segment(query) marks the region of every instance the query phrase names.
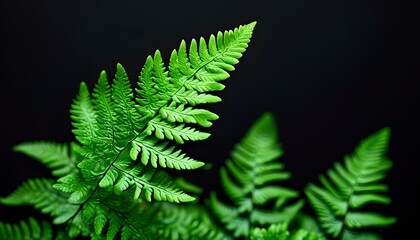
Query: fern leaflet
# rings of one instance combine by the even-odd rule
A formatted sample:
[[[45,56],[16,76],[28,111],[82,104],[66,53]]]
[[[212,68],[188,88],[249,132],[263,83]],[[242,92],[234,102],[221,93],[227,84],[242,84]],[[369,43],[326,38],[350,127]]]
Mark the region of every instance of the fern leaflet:
[[[226,233],[218,226],[214,222],[210,215],[204,207],[197,204],[182,204],[160,203],[154,203],[152,207],[155,209],[155,216],[149,225],[149,232],[155,233],[152,239],[160,240],[161,239],[175,240],[182,239],[201,239],[224,240],[232,239],[231,236]]]
[[[52,169],[52,175],[57,177],[61,177],[66,175],[70,173],[76,169],[77,159],[75,150],[78,146],[74,143],[70,143],[70,150],[67,144],[54,143],[54,142],[39,141],[37,142],[31,142],[23,143],[16,145],[13,149],[14,151],[22,153],[35,159],[44,164],[49,168]]]
[[[54,217],[72,214],[77,210],[77,206],[69,204],[67,200],[69,196],[66,194],[56,190],[52,188],[54,180],[48,179],[29,179],[20,186],[12,193],[8,196],[0,199],[0,203],[11,206],[20,206],[27,205],[34,206],[35,209],[39,209],[43,214],[49,214]]]

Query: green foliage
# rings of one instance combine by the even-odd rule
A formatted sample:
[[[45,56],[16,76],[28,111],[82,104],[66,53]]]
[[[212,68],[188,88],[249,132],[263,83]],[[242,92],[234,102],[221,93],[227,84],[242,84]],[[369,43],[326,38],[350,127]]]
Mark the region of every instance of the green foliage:
[[[327,177],[321,174],[320,181],[324,188],[311,184],[304,190],[316,213],[320,223],[323,229],[334,238],[349,239],[377,239],[372,234],[358,231],[360,229],[374,227],[384,227],[393,223],[397,220],[392,217],[387,217],[374,212],[363,211],[363,207],[368,204],[374,203],[381,204],[389,204],[391,200],[382,193],[388,191],[388,186],[379,182],[385,178],[387,171],[392,167],[392,162],[385,156],[388,146],[390,131],[388,128],[384,128],[365,139],[358,145],[353,153],[345,158],[344,165],[340,163],[335,163],[334,168],[327,171]],[[365,237],[367,233],[370,237]]]
[[[202,108],[203,104],[220,102],[220,98],[211,92],[225,89],[221,81],[227,79],[247,47],[256,23],[254,22],[229,31],[220,32],[205,39],[193,40],[188,44],[183,40],[178,49],[173,51],[166,68],[159,50],[147,58],[133,90],[124,68],[118,63],[115,74],[109,82],[106,72],[102,71],[92,91],[82,82],[77,96],[73,102],[70,112],[76,143],[64,144],[43,141],[18,144],[13,150],[31,157],[50,168],[55,179],[39,178],[29,179],[8,196],[0,198],[0,203],[11,206],[30,205],[51,217],[55,228],[47,221],[39,222],[31,218],[18,224],[0,223],[0,240],[20,240],[24,239],[61,240],[79,237],[96,240],[165,239],[177,240],[190,239],[230,240],[235,239],[268,240],[323,240],[327,234],[335,239],[352,239],[373,240],[380,239],[379,235],[363,229],[380,226],[385,227],[395,222],[395,218],[365,210],[372,203],[389,204],[391,199],[383,194],[389,187],[381,182],[393,164],[385,155],[388,145],[390,130],[386,128],[363,140],[351,156],[346,157],[344,164],[338,163],[320,179],[323,188],[310,183],[305,190],[306,196],[316,213],[316,219],[303,211],[304,199],[299,199],[299,191],[280,186],[280,182],[290,179],[291,175],[278,160],[284,153],[278,140],[277,129],[274,117],[269,112],[259,118],[233,150],[230,158],[220,170],[221,181],[228,203],[222,202],[213,191],[204,205],[200,199],[203,189],[182,177],[174,178],[168,172],[179,170],[193,170],[204,166],[203,162],[193,159],[181,150],[181,145],[188,141],[201,141],[211,136],[205,131],[218,117],[215,113]]]
[[[66,144],[55,143],[53,142],[40,141],[38,142],[32,142],[22,143],[14,147],[13,150],[24,154],[35,159],[44,164],[49,168],[52,169],[52,175],[56,177],[61,177],[66,175],[76,170],[77,169],[78,157],[76,151],[77,145],[71,142],[70,147]]]
[[[153,239],[159,240],[161,239],[176,240],[201,239],[224,240],[233,239],[230,235],[224,232],[214,221],[205,207],[197,204],[179,204],[167,203],[161,202],[163,203],[152,204],[155,210],[155,214],[151,224],[152,227],[148,229],[148,232],[154,233]]]
[[[34,206],[35,209],[39,209],[42,213],[46,214],[50,214],[52,216],[64,216],[72,213],[77,210],[77,206],[72,205],[67,201],[68,195],[64,193],[58,191],[52,188],[53,183],[54,185],[54,180],[48,179],[29,179],[8,196],[4,198],[0,198],[0,203],[11,206],[22,206],[27,205]]]
[[[1,199],[3,204],[14,205],[33,205],[54,217],[53,223],[68,225],[68,237],[90,236],[94,239],[113,239],[118,236],[122,239],[143,238],[148,235],[143,231],[150,220],[146,216],[150,211],[144,209],[145,202],[162,201],[177,203],[194,201],[195,198],[185,193],[177,187],[171,176],[163,172],[165,168],[180,170],[190,170],[202,167],[204,163],[191,158],[181,151],[179,145],[189,141],[197,141],[206,139],[211,135],[201,129],[211,127],[213,121],[219,119],[216,114],[201,107],[203,104],[221,102],[220,98],[210,92],[223,90],[224,86],[221,81],[227,79],[246,50],[256,23],[254,22],[234,29],[212,35],[206,40],[201,37],[198,41],[194,39],[188,44],[183,40],[178,49],[172,52],[166,68],[159,50],[152,56],[147,57],[134,90],[124,69],[119,63],[114,76],[110,82],[106,73],[102,71],[92,93],[83,81],[80,85],[79,92],[70,109],[74,135],[79,144],[73,146],[69,152],[66,145],[47,142],[26,143],[16,146],[15,150],[30,156],[47,165],[58,180],[37,179],[29,180],[8,197]]]
[[[325,235],[318,223],[314,217],[308,214],[301,211],[295,217],[290,225],[289,229],[301,229],[318,234],[321,237],[325,237]]]
[[[179,170],[200,168],[203,163],[190,158],[174,145],[170,145],[171,139],[181,145],[186,141],[196,141],[208,138],[209,134],[198,130],[194,125],[209,127],[212,120],[218,119],[217,115],[207,110],[198,108],[198,104],[219,102],[220,98],[206,92],[221,90],[223,85],[218,82],[229,77],[228,71],[232,71],[248,45],[255,23],[251,23],[231,31],[219,32],[216,37],[211,34],[208,43],[201,37],[198,46],[196,40],[192,40],[189,48],[183,40],[178,50],[172,52],[167,71],[159,51],[148,57],[139,77],[137,87],[133,93],[125,69],[119,63],[112,84],[108,82],[106,73],[102,72],[91,96],[86,85],[82,82],[79,93],[72,106],[71,114],[76,138],[83,146],[80,152],[84,158],[78,166],[81,171],[60,178],[54,188],[70,194],[69,202],[79,205],[79,209],[67,221],[75,222],[81,214],[82,223],[90,222],[98,236],[104,233],[107,221],[110,227],[105,235],[111,239],[120,231],[123,238],[138,237],[142,234],[139,226],[121,219],[122,212],[135,212],[139,205],[139,199],[175,202],[191,202],[194,198],[180,191],[166,174],[161,174],[157,166]],[[130,199],[122,211],[117,207],[119,198]],[[205,87],[215,85],[218,89]],[[74,236],[79,233],[75,229]],[[111,216],[106,213],[113,212]]]
[[[303,229],[300,229],[292,234],[289,232],[287,224],[274,224],[266,228],[255,228],[251,230],[250,240],[326,240],[322,237],[315,233],[309,232]]]
[[[63,231],[58,231],[55,235],[52,227],[48,222],[44,221],[40,223],[33,218],[29,218],[28,222],[22,221],[18,224],[11,224],[0,222],[0,239],[15,240],[53,240],[51,239],[58,240],[67,240],[68,238]]]
[[[303,205],[302,201],[286,206],[286,204],[289,199],[298,197],[298,192],[290,189],[278,186],[278,182],[286,180],[290,178],[290,173],[284,171],[284,164],[276,160],[284,153],[278,141],[276,125],[275,120],[270,113],[266,113],[259,119],[254,124],[243,138],[239,144],[237,144],[231,154],[231,158],[226,161],[226,166],[221,168],[220,172],[222,185],[227,195],[235,206],[230,206],[221,202],[217,197],[215,193],[212,193],[209,202],[210,207],[215,215],[228,230],[233,232],[234,237],[248,237],[252,227],[259,226],[264,226],[269,224],[290,222],[295,215]],[[269,202],[273,206],[268,208]]]

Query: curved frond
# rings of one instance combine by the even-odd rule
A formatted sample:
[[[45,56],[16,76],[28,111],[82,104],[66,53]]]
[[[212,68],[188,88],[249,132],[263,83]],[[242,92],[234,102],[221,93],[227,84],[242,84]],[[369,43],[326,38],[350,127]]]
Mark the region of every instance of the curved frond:
[[[346,232],[356,229],[374,227],[382,227],[387,226],[395,222],[396,218],[383,216],[376,213],[363,211],[363,206],[373,203],[382,204],[389,204],[391,199],[383,194],[389,188],[379,182],[385,178],[387,171],[392,167],[392,162],[385,156],[388,146],[390,131],[388,128],[384,128],[365,139],[357,146],[352,155],[345,157],[344,165],[340,163],[335,163],[334,168],[327,171],[327,176],[321,176],[320,180],[322,187],[311,184],[304,190],[307,196],[316,213],[322,227],[326,232],[334,237],[344,236]],[[351,236],[359,234],[357,232],[353,232]],[[358,232],[362,236],[363,232]]]
[[[271,114],[266,113],[257,120],[243,138],[239,144],[237,144],[231,154],[231,159],[226,160],[226,166],[221,168],[220,172],[222,185],[227,196],[232,201],[233,207],[222,203],[217,199],[215,194],[211,195],[209,202],[210,207],[212,211],[227,229],[234,232],[234,237],[249,237],[249,229],[258,226],[266,226],[275,223],[286,223],[291,221],[303,205],[303,200],[287,206],[285,205],[289,200],[295,198],[299,195],[296,191],[275,185],[273,185],[290,178],[290,173],[283,171],[284,165],[277,161],[283,152],[278,140],[277,131],[274,118]]]

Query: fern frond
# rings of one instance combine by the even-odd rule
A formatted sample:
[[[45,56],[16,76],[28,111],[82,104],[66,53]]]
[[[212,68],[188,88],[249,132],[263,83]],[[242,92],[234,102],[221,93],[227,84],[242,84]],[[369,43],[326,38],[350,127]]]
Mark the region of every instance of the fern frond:
[[[341,236],[341,239],[353,239],[353,237],[347,237],[358,235],[363,236],[364,232],[354,232],[350,234],[348,232],[354,229],[373,227],[383,227],[394,223],[396,218],[383,216],[376,213],[362,211],[363,206],[373,203],[382,204],[390,204],[390,198],[382,194],[389,188],[379,182],[385,178],[387,171],[392,167],[392,162],[385,156],[388,146],[390,131],[388,128],[384,128],[365,139],[356,147],[352,155],[346,157],[343,165],[340,163],[335,163],[334,168],[327,171],[327,176],[321,176],[320,181],[324,188],[309,184],[305,190],[307,196],[318,217],[322,228],[329,234],[336,238]]]
[[[21,240],[25,239],[36,240],[65,240],[69,239],[64,232],[60,231],[54,234],[52,227],[48,222],[44,221],[40,223],[32,217],[26,221],[22,221],[18,224],[12,224],[0,222],[0,239],[9,240]]]
[[[258,226],[265,226],[275,223],[287,223],[293,218],[303,205],[303,201],[301,201],[285,206],[287,201],[298,196],[298,192],[282,187],[277,186],[272,184],[291,178],[288,172],[283,171],[284,165],[276,160],[281,156],[283,152],[278,141],[277,131],[274,118],[271,114],[266,113],[256,121],[239,144],[237,144],[231,154],[231,159],[226,161],[226,167],[222,167],[220,171],[222,185],[226,194],[235,206],[231,206],[221,203],[213,192],[210,198],[209,204],[212,211],[226,228],[234,233],[234,237],[249,237],[249,229]]]
[[[205,164],[189,157],[177,148],[186,141],[197,141],[206,139],[211,135],[198,127],[208,127],[219,117],[210,111],[201,108],[202,104],[218,102],[220,98],[207,92],[224,89],[223,85],[217,82],[229,77],[228,71],[232,71],[249,44],[255,22],[226,32],[211,36],[207,43],[202,37],[198,45],[194,39],[188,47],[185,41],[181,42],[179,49],[172,52],[167,68],[164,63],[160,52],[156,51],[154,55],[148,57],[142,69],[135,89],[130,88],[130,82],[123,67],[119,63],[113,80],[108,82],[106,73],[102,71],[91,95],[85,83],[81,83],[79,93],[72,105],[71,114],[74,135],[82,146],[78,151],[82,158],[77,166],[78,170],[59,179],[54,188],[69,194],[69,200],[77,209],[73,215],[68,215],[58,218],[57,222],[68,222],[72,227],[70,236],[76,236],[83,231],[84,214],[92,214],[87,225],[96,230],[98,237],[105,234],[108,239],[112,239],[118,234],[122,236],[140,236],[143,229],[127,230],[126,220],[119,209],[109,208],[109,199],[129,196],[134,205],[139,201],[191,202],[194,198],[181,191],[165,174],[161,174],[161,168],[171,168],[179,170],[199,168]],[[116,212],[105,221],[100,211],[112,211]],[[94,210],[92,204],[100,207]]]
[[[10,206],[20,206],[27,205],[34,206],[35,209],[39,209],[42,213],[51,215],[58,218],[69,214],[73,214],[77,210],[77,206],[71,205],[67,200],[69,196],[65,194],[52,188],[54,181],[50,179],[29,179],[20,186],[12,193],[6,197],[0,199],[0,203]]]
[[[66,175],[76,170],[77,168],[76,166],[79,160],[75,151],[76,146],[75,143],[71,143],[69,148],[68,144],[53,143],[55,142],[37,141],[39,142],[28,142],[19,144],[13,147],[13,150],[24,154],[35,159],[44,164],[49,168],[52,169],[52,175],[57,177],[61,177]]]

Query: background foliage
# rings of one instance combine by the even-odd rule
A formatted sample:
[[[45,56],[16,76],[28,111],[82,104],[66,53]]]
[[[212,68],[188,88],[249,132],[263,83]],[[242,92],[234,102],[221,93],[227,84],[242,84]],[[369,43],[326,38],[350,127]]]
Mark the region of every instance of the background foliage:
[[[313,180],[346,152],[350,152],[356,141],[381,127],[389,126],[394,130],[388,155],[396,162],[386,181],[390,185],[393,202],[389,215],[398,216],[398,223],[384,232],[390,239],[410,237],[415,229],[410,227],[410,220],[420,212],[416,205],[419,199],[418,180],[412,177],[418,174],[416,157],[420,142],[415,138],[419,133],[417,110],[418,98],[419,34],[415,23],[419,21],[419,2],[414,0],[400,1],[355,1],[347,2],[307,1],[267,1],[263,4],[256,4],[251,1],[215,1],[205,6],[197,1],[180,1],[145,5],[136,1],[47,1],[3,1],[2,38],[2,86],[1,103],[3,124],[0,129],[3,135],[1,160],[5,169],[17,168],[16,171],[1,172],[1,196],[13,190],[29,176],[40,177],[49,175],[42,165],[11,151],[12,146],[25,141],[44,140],[67,142],[72,138],[68,110],[80,82],[85,79],[91,87],[101,69],[113,69],[116,62],[122,62],[132,79],[138,74],[146,56],[156,49],[160,49],[165,59],[169,58],[170,50],[177,47],[181,38],[189,39],[256,20],[259,26],[255,33],[252,47],[231,78],[235,78],[221,95],[225,102],[215,107],[221,117],[212,129],[212,137],[203,144],[187,144],[188,152],[206,162],[212,162],[219,167],[227,156],[232,145],[236,143],[254,119],[268,109],[278,118],[279,131],[286,150],[282,159],[295,177],[292,186],[301,190],[305,183]],[[0,208],[1,220],[16,221],[29,215],[30,209],[14,210]],[[187,176],[210,188],[216,183],[205,180],[212,176],[212,172]]]

